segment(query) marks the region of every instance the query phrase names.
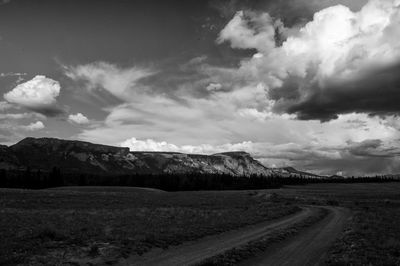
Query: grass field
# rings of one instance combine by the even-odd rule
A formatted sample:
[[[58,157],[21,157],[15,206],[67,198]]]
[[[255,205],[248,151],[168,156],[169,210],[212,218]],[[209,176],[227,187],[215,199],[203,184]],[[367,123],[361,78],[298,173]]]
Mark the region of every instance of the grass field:
[[[283,216],[298,211],[298,207],[285,200],[274,199],[267,201],[258,197],[256,192],[248,191],[200,192],[178,192],[170,193],[152,189],[104,187],[75,187],[43,190],[24,190],[0,189],[0,265],[14,265],[20,263],[28,265],[55,265],[63,263],[77,263],[88,257],[95,258],[98,263],[111,263],[119,258],[134,253],[141,254],[152,248],[164,248],[208,235]]]
[[[299,201],[321,204],[333,202],[346,207],[353,211],[353,217],[340,237],[332,247],[326,260],[327,265],[383,265],[387,266],[396,265],[400,265],[400,183],[372,184],[316,184],[304,186],[294,186],[286,188],[277,193],[287,196],[295,198]]]
[[[327,265],[400,265],[400,183],[388,183],[386,184],[316,184],[300,186],[289,186],[284,188],[265,191],[238,191],[166,192],[154,189],[107,187],[77,187],[37,190],[0,189],[0,265],[77,265],[89,257],[91,262],[102,264],[111,264],[119,258],[133,254],[142,254],[153,248],[164,248],[208,235],[283,216],[298,211],[301,204],[338,205],[352,209],[353,217],[346,229],[330,250],[326,261]],[[269,198],[265,195],[278,195]]]

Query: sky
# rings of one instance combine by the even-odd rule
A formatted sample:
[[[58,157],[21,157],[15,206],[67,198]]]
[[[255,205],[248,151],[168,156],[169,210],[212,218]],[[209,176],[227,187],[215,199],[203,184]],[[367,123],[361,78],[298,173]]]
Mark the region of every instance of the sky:
[[[400,0],[203,0],[138,0],[134,1],[122,0],[0,0],[0,144],[11,145],[26,137],[53,137],[128,147],[132,150],[167,151],[207,154],[228,151],[245,150],[269,168],[289,166],[319,174],[368,175],[387,173],[400,173],[400,40]]]

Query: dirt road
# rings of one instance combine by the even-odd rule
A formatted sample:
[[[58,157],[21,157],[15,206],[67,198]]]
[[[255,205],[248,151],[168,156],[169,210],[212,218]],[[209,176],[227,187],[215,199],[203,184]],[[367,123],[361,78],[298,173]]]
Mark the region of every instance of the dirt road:
[[[302,211],[296,214],[276,220],[262,223],[231,231],[217,235],[206,237],[198,241],[184,244],[164,250],[154,250],[141,256],[133,256],[123,261],[121,261],[119,265],[181,265],[194,265],[206,259],[247,243],[260,238],[274,230],[287,228],[296,223],[314,214],[318,209],[314,207],[304,207]],[[344,223],[348,216],[348,212],[341,208],[327,207],[331,212],[327,217],[317,224],[300,235],[273,247],[273,249],[253,259],[244,262],[243,265],[313,265],[319,261],[320,257],[329,245],[331,240],[341,231]]]
[[[205,259],[224,252],[235,247],[243,245],[250,241],[260,238],[272,230],[283,228],[297,222],[302,220],[311,215],[316,211],[314,208],[304,207],[303,210],[298,213],[283,218],[254,225],[207,237],[195,242],[188,243],[165,250],[160,249],[152,252],[149,252],[140,257],[138,256],[128,258],[126,261],[121,262],[121,265],[192,265],[200,262]]]
[[[322,265],[325,253],[337,236],[343,229],[343,227],[350,214],[348,210],[342,208],[332,207],[323,207],[330,210],[330,214],[321,221],[293,238],[287,240],[277,244],[267,250],[265,253],[261,254],[255,258],[243,262],[239,265],[258,265],[263,266],[268,265],[281,266],[285,265],[296,266],[305,265],[303,266]]]

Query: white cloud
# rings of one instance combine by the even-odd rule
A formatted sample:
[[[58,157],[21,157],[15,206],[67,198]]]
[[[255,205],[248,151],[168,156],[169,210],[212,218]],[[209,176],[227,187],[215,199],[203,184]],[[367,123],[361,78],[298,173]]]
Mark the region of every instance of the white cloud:
[[[29,124],[30,125],[25,126],[21,126],[22,129],[29,131],[34,131],[42,129],[45,127],[43,123],[41,121],[37,121],[37,122]]]
[[[137,140],[135,137],[128,139],[121,143],[120,146],[123,147],[129,147],[131,151],[173,151],[177,152],[179,151],[179,147],[173,144],[170,144],[164,141],[158,142],[155,141],[151,139],[143,140]]]
[[[371,0],[358,11],[353,11],[342,5],[331,6],[315,13],[313,19],[302,27],[289,29],[284,28],[279,21],[273,21],[267,13],[243,12],[238,12],[221,32],[217,42],[228,41],[233,48],[257,49],[257,53],[251,58],[243,60],[235,75],[256,82],[262,82],[272,93],[272,99],[276,100],[274,110],[283,110],[289,112],[313,112],[333,112],[344,113],[363,109],[367,100],[373,103],[377,96],[369,91],[364,101],[354,104],[354,109],[346,108],[339,104],[334,108],[324,109],[323,102],[334,103],[338,93],[345,95],[356,91],[361,94],[368,90],[384,91],[384,95],[392,94],[393,85],[379,84],[373,88],[361,83],[364,79],[391,67],[400,61],[400,47],[397,36],[400,36],[400,21],[399,0]],[[286,37],[281,46],[276,46],[274,39],[274,29],[284,32]],[[371,106],[371,112],[386,110],[382,105],[376,106]],[[394,79],[392,75],[387,78],[383,78],[381,82],[389,82]],[[316,98],[320,101],[316,107],[312,106]],[[347,88],[347,83],[350,88],[343,92],[341,88]],[[329,118],[334,117],[334,113],[328,114]],[[316,115],[307,113],[304,117]],[[306,108],[311,105],[311,111]],[[299,103],[305,103],[299,107]]]
[[[4,97],[8,102],[13,103],[32,110],[40,112],[55,108],[56,100],[60,93],[60,85],[58,81],[48,78],[42,75],[37,75],[32,79],[26,82],[22,83],[18,85],[12,90],[5,94],[4,93]]]
[[[3,111],[13,108],[13,105],[5,101],[0,101],[0,111]]]
[[[223,86],[219,83],[210,83],[206,88],[207,91],[217,91],[221,89],[222,87]]]
[[[15,120],[26,119],[34,117],[41,119],[45,119],[45,117],[39,114],[29,113],[7,113],[5,114],[0,114],[0,120]]]
[[[181,100],[175,100],[162,95],[137,94],[136,98],[130,102],[106,109],[109,113],[104,122],[93,127],[86,129],[79,135],[82,139],[103,142],[111,144],[122,141],[130,137],[131,132],[135,132],[136,137],[140,139],[156,139],[161,135],[167,140],[178,144],[185,143],[199,144],[200,140],[206,143],[211,142],[228,141],[236,141],[241,137],[254,137],[254,134],[258,135],[270,136],[263,128],[262,121],[254,121],[254,117],[241,116],[238,111],[245,108],[253,108],[260,112],[269,112],[265,108],[265,88],[261,85],[241,87],[231,92],[215,91],[207,98],[194,98],[189,95],[179,95]],[[273,115],[279,119],[280,115]]]
[[[274,39],[274,23],[267,13],[250,13],[246,17],[242,11],[237,13],[235,17],[227,24],[220,34],[219,41],[230,41],[232,48],[250,48],[259,50],[254,59],[250,61],[251,64],[264,65],[263,69],[279,79],[286,78],[285,72],[305,77],[307,69],[316,68],[316,75],[321,79],[334,76],[348,77],[355,73],[377,64],[387,65],[399,59],[400,53],[400,48],[397,41],[393,36],[400,33],[400,28],[396,25],[400,18],[400,14],[398,10],[399,2],[392,0],[382,1],[372,0],[359,11],[355,13],[345,6],[339,5],[326,8],[314,14],[313,20],[297,30],[283,42],[282,46],[276,47],[275,43],[271,44]],[[244,44],[238,46],[238,39]],[[260,41],[266,34],[268,37]]]
[[[208,144],[194,145],[184,145],[180,146],[162,141],[158,142],[152,139],[143,140],[139,140],[133,137],[124,141],[119,145],[122,147],[129,147],[131,151],[157,151],[174,152],[178,152],[194,154],[210,154],[219,152],[234,151],[238,151],[249,150],[253,144],[252,142],[245,142],[234,144],[212,145]]]
[[[236,48],[245,49],[254,48],[260,51],[267,51],[275,46],[275,42],[274,38],[275,34],[275,28],[273,20],[268,13],[257,14],[257,13],[249,11],[239,11],[225,27],[220,33],[217,42],[220,43],[229,40],[231,44],[232,48]],[[253,27],[248,27],[250,23]]]
[[[136,91],[135,87],[140,79],[147,77],[155,73],[148,69],[136,67],[126,68],[117,67],[117,65],[104,62],[97,62],[90,64],[66,67],[66,75],[76,81],[82,81],[86,82],[87,88],[90,91],[101,89],[104,89],[122,101],[128,101],[135,97]]]
[[[264,121],[268,119],[280,118],[283,119],[295,119],[295,115],[286,114],[282,114],[280,115],[275,113],[271,111],[258,111],[257,109],[253,108],[242,108],[244,109],[239,109],[237,113],[241,116],[245,118],[247,118],[260,121]]]
[[[0,77],[10,77],[14,76],[18,77],[25,76],[28,74],[26,73],[21,73],[10,72],[6,73],[0,73]]]
[[[71,122],[82,125],[84,124],[88,124],[89,123],[89,119],[81,113],[76,113],[78,114],[71,114],[68,116],[68,120]]]

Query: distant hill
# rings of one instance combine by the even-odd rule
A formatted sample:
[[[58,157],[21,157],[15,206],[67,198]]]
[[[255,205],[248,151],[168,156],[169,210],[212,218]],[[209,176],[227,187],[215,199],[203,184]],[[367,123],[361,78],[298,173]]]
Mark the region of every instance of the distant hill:
[[[172,174],[197,173],[212,174],[227,174],[235,176],[266,175],[273,174],[273,171],[254,159],[247,152],[228,152],[209,155],[188,154],[169,152],[130,152],[128,148],[109,146],[80,141],[65,140],[53,138],[26,138],[9,147],[5,146],[0,146],[0,168],[5,169],[23,169],[28,167],[33,170],[38,169],[49,171],[54,167],[60,168],[63,172],[80,173],[107,174],[113,175],[120,174],[161,174],[165,173]]]
[[[24,169],[29,168],[33,170],[38,169],[49,172],[54,167],[60,168],[63,172],[99,174],[106,175],[133,174],[183,174],[188,173],[211,174],[226,174],[234,176],[268,175],[315,177],[320,177],[310,173],[299,171],[291,167],[279,168],[268,168],[253,158],[247,153],[242,151],[218,153],[210,155],[188,154],[173,152],[159,152],[137,151],[131,152],[128,148],[103,145],[80,141],[51,138],[36,138],[28,137],[9,147],[0,144],[0,169]]]
[[[139,151],[131,152],[128,148],[103,145],[80,141],[66,140],[51,138],[26,138],[11,146],[0,145],[0,187],[43,188],[47,187],[68,186],[136,186],[157,188],[170,191],[185,190],[204,190],[277,188],[286,184],[301,184],[317,182],[388,182],[394,180],[398,180],[398,176],[387,176],[350,179],[339,176],[322,176],[298,170],[292,167],[276,168],[268,168],[253,158],[248,153],[241,151],[217,153],[210,155],[188,154],[173,152],[155,152]]]
[[[274,173],[282,177],[295,177],[314,178],[326,178],[323,176],[317,175],[312,173],[301,171],[298,170],[292,167],[284,167],[282,168],[273,168]]]

